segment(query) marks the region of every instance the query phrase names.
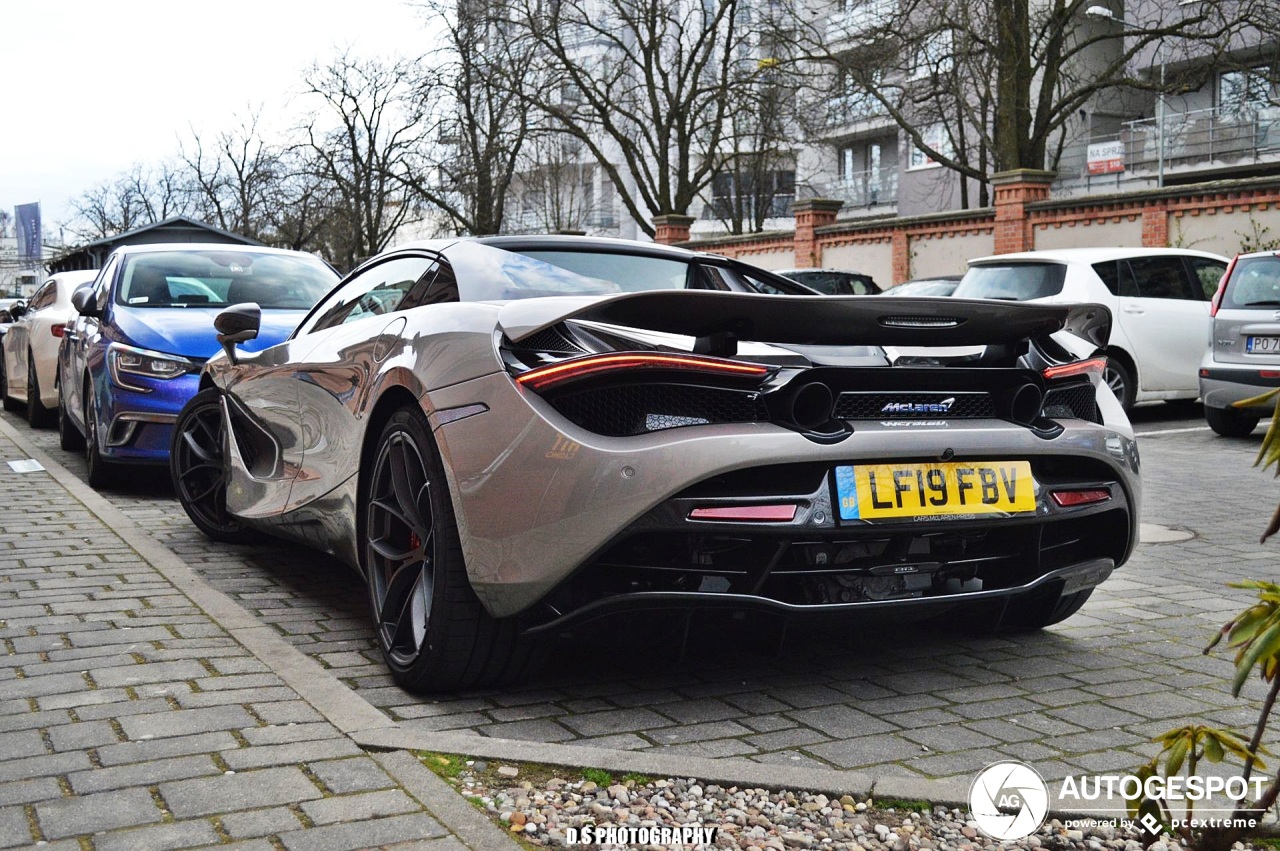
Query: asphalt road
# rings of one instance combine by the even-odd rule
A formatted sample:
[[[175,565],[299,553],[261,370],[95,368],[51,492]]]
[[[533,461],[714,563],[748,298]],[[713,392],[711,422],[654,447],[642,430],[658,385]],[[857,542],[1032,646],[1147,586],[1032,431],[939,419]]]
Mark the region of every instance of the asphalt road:
[[[1211,633],[1249,598],[1227,581],[1272,574],[1273,552],[1256,541],[1280,494],[1270,475],[1250,468],[1263,429],[1246,439],[1219,439],[1205,427],[1198,405],[1141,406],[1133,416],[1143,458],[1146,500],[1143,521],[1190,531],[1190,541],[1145,545],[1070,621],[1036,635],[1010,638],[904,625],[807,627],[713,621],[696,623],[685,644],[678,628],[620,619],[590,625],[555,645],[547,668],[529,683],[437,699],[416,698],[391,684],[372,641],[362,585],[344,566],[291,545],[227,546],[207,541],[188,523],[162,470],[138,470],[103,494],[197,572],[406,728],[603,748],[876,771],[880,775],[966,779],[1002,755],[1029,761],[1047,777],[1134,768],[1155,752],[1150,737],[1194,717],[1218,725],[1244,727],[1258,692],[1251,684],[1240,701],[1229,697],[1229,660],[1200,654]],[[84,458],[59,451],[55,431],[32,432],[35,443],[83,479]]]

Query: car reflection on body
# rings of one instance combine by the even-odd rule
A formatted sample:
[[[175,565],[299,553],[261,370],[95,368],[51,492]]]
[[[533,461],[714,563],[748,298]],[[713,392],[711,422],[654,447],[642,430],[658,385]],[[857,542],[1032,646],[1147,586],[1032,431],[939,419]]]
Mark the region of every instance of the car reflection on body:
[[[620,611],[690,608],[755,609],[790,615],[887,611],[922,616],[956,610],[1003,629],[1034,629],[1068,618],[1132,551],[1139,505],[1138,455],[1129,421],[1101,380],[1104,361],[1079,357],[1105,344],[1111,314],[1097,305],[1030,305],[977,301],[749,294],[740,282],[770,274],[725,258],[644,244],[551,237],[439,241],[398,248],[361,265],[316,306],[286,342],[254,352],[234,348],[258,332],[256,305],[233,305],[216,319],[226,354],[210,359],[175,428],[171,468],[180,502],[202,532],[228,542],[264,530],[332,553],[365,576],[380,649],[397,683],[416,691],[463,688],[503,680],[521,671],[538,634]],[[893,346],[939,348],[931,362],[889,359]],[[978,345],[976,358],[944,353]]]

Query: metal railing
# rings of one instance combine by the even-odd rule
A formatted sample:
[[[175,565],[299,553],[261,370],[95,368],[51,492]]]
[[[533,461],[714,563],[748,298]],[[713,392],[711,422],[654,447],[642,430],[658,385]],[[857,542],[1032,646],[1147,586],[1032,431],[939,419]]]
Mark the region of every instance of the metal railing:
[[[844,201],[844,209],[878,207],[897,207],[898,173],[896,169],[882,168],[877,170],[869,170],[842,175],[838,180],[813,187],[814,193],[823,197]]]
[[[1215,167],[1280,159],[1280,106],[1264,104],[1238,109],[1207,109],[1165,114],[1163,132],[1155,117],[1125,122],[1117,134],[1087,136],[1065,148],[1058,167],[1061,188],[1100,188],[1137,180],[1162,182],[1162,176]],[[1089,144],[1119,141],[1123,147],[1123,171],[1106,174],[1090,174],[1088,159]]]

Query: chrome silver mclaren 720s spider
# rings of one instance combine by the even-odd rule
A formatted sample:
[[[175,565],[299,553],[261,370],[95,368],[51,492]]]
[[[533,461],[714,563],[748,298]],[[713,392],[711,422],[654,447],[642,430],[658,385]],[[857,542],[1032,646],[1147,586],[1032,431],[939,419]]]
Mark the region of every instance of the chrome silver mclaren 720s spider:
[[[959,612],[995,627],[1030,630],[1066,619],[1128,557],[1135,543],[1140,493],[1138,452],[1130,424],[1101,379],[1111,318],[1105,307],[892,297],[813,297],[763,270],[713,255],[620,241],[508,237],[421,243],[387,252],[360,266],[315,307],[286,342],[251,354],[234,348],[258,330],[255,304],[229,306],[215,321],[225,351],[205,364],[199,393],[183,410],[173,436],[172,471],[183,507],[204,534],[231,542],[264,530],[334,554],[366,579],[377,638],[397,682],[414,691],[450,689],[497,681],[518,672],[538,634],[620,611],[691,608],[773,611],[784,615]]]

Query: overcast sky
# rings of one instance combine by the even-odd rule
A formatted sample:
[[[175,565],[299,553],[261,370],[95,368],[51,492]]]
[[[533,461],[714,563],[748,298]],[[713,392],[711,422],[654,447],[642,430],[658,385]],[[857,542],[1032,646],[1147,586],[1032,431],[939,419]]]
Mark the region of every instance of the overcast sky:
[[[41,201],[46,237],[57,237],[57,223],[70,217],[69,202],[84,191],[115,176],[135,163],[159,161],[177,154],[181,139],[189,139],[191,125],[212,132],[235,125],[235,119],[261,104],[265,123],[282,118],[306,68],[347,48],[360,55],[423,54],[432,49],[420,12],[407,0],[225,0],[197,3],[151,0],[0,0],[0,79],[4,95],[0,123],[0,209]]]

